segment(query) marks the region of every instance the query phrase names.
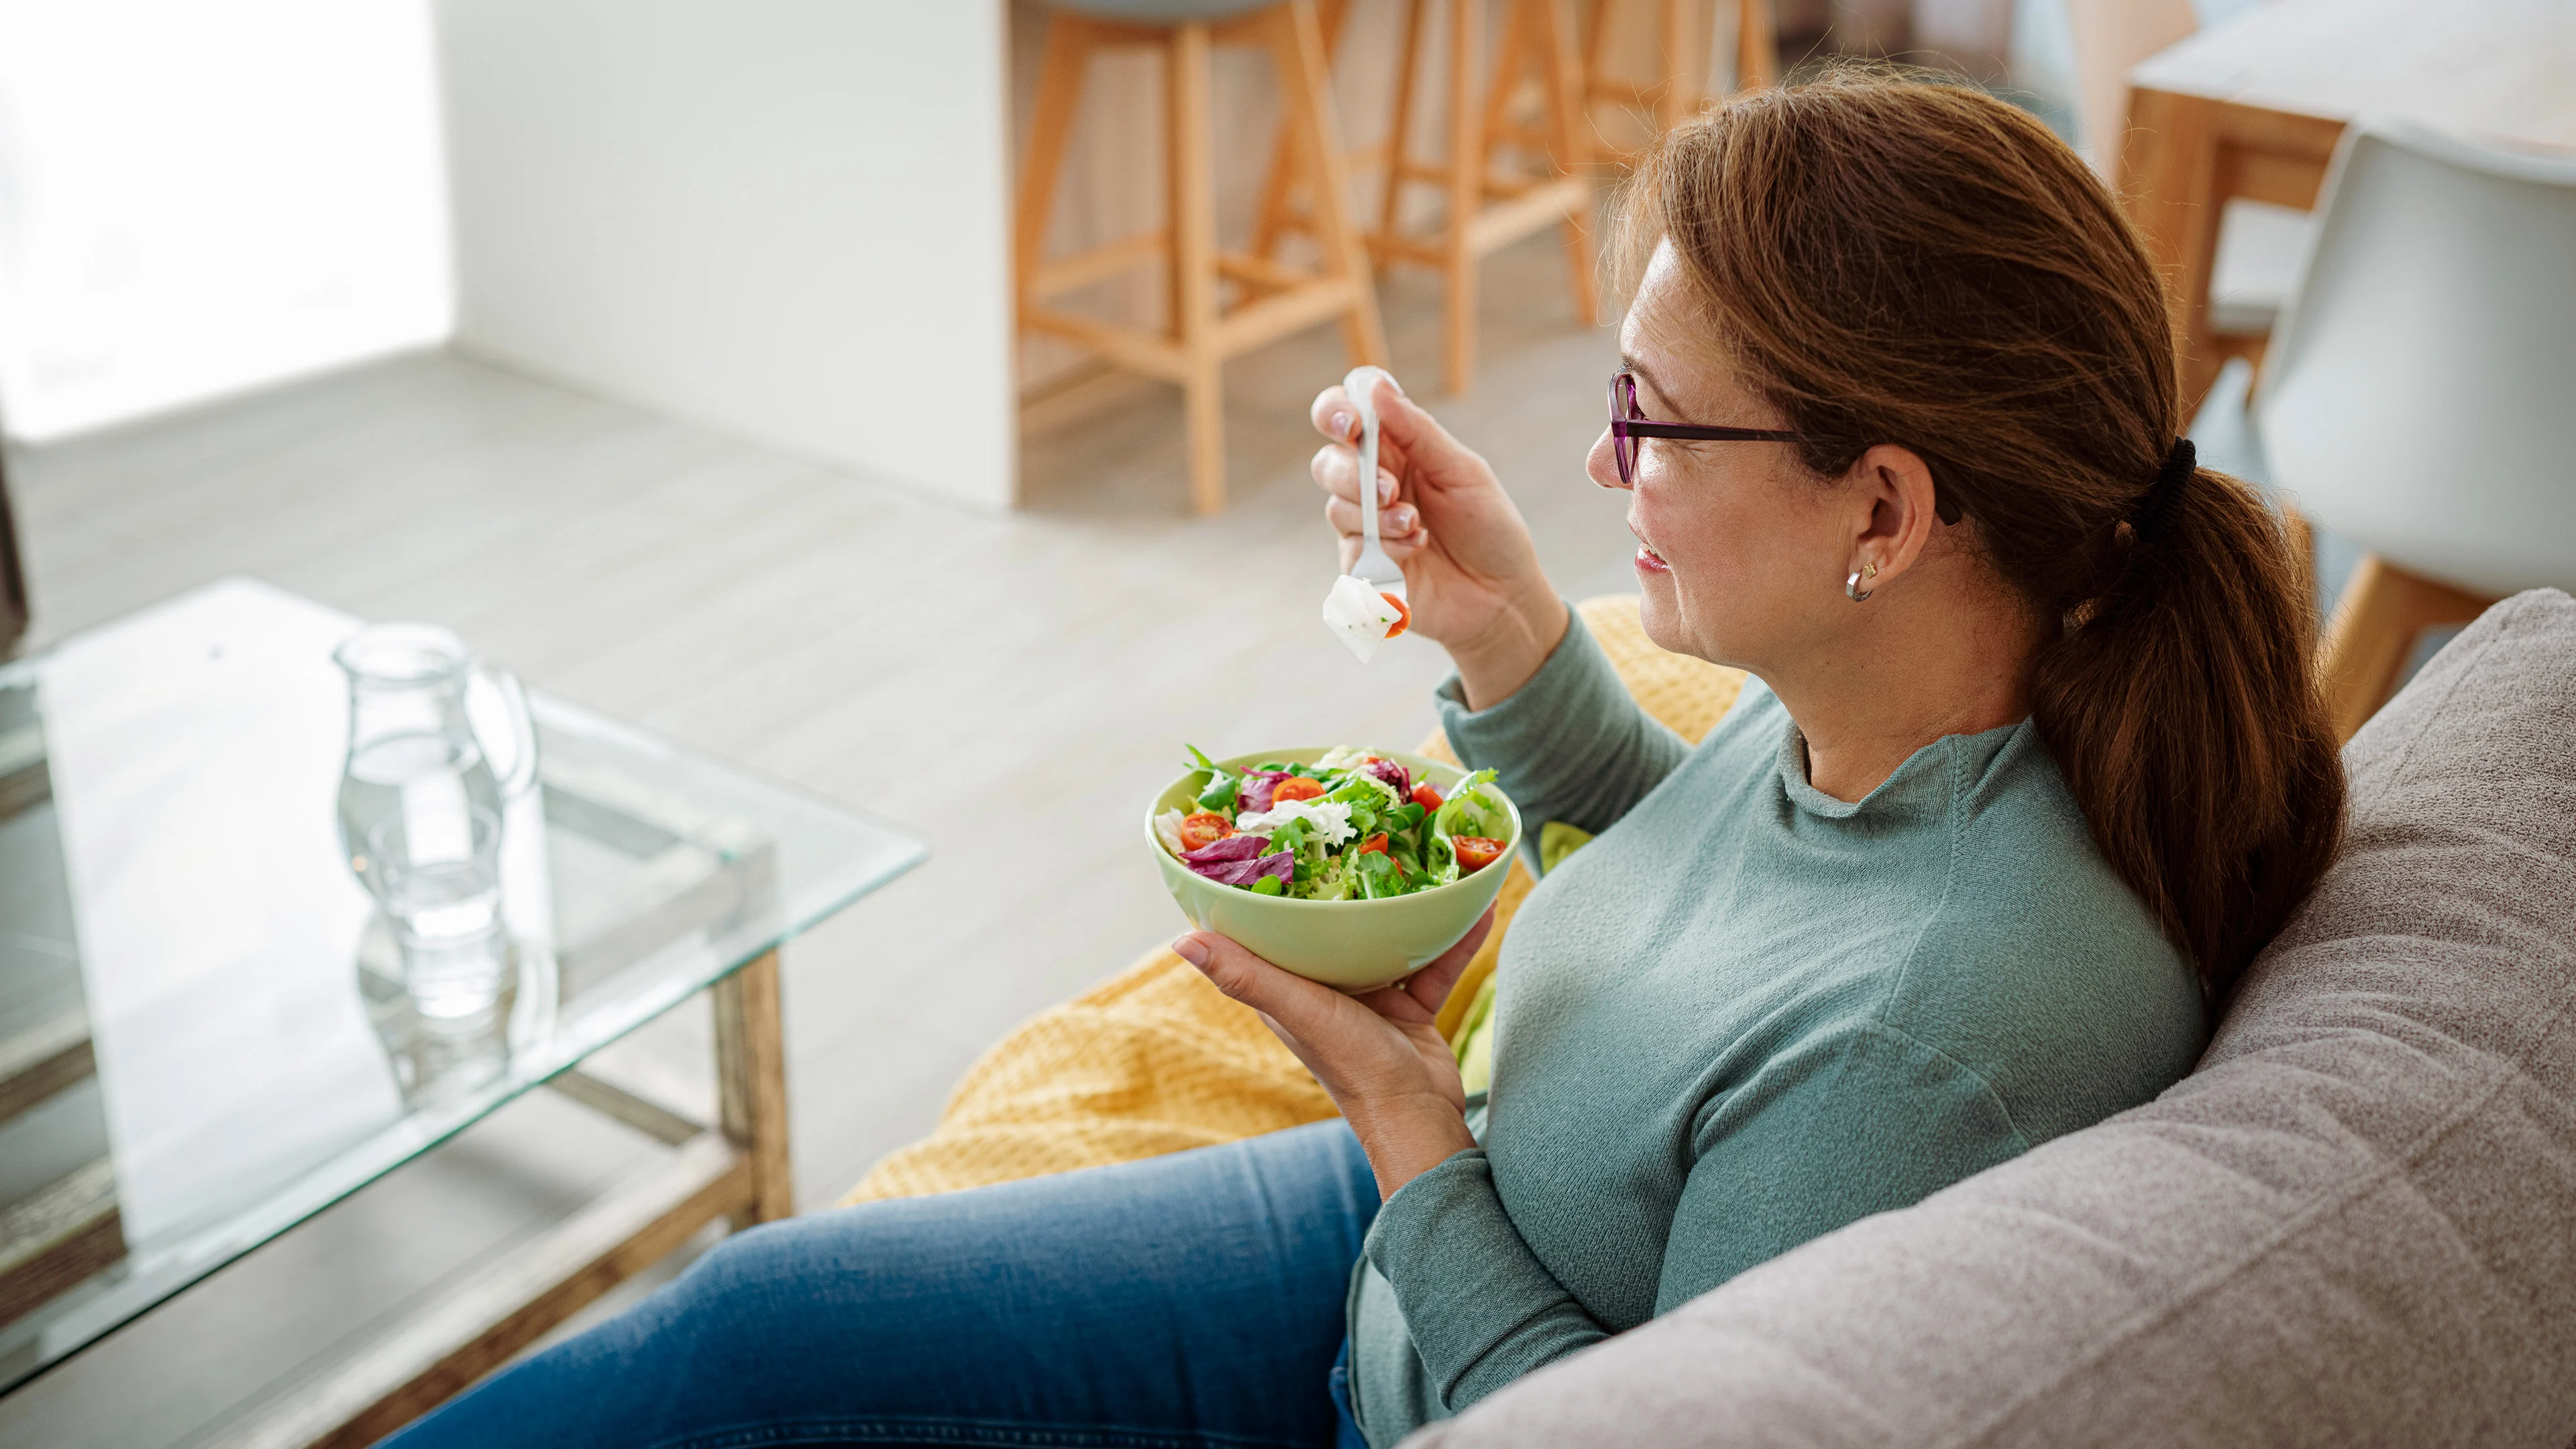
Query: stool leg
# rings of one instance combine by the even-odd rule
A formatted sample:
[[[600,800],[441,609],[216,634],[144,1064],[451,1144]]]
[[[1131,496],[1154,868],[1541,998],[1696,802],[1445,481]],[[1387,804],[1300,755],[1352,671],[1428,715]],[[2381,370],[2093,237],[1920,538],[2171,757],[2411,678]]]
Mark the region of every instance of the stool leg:
[[[1613,16],[1621,6],[1621,0],[1594,0],[1583,39],[1583,71],[1586,81],[1586,105],[1592,101],[1591,87],[1605,75],[1605,45],[1612,28]]]
[[[1462,395],[1472,383],[1475,326],[1478,303],[1477,258],[1471,248],[1470,226],[1482,203],[1483,110],[1478,92],[1479,60],[1483,51],[1483,0],[1451,0],[1449,193],[1443,235],[1444,301],[1443,350],[1445,391]]]
[[[1618,13],[1624,8],[1622,0],[1594,0],[1585,23],[1581,55],[1582,71],[1581,116],[1589,129],[1596,118],[1598,106],[1605,100],[1616,100],[1615,83],[1610,80],[1606,63],[1609,38],[1616,33]]]
[[[1359,229],[1350,213],[1348,168],[1337,125],[1315,0],[1291,0],[1273,12],[1271,43],[1289,121],[1301,139],[1311,186],[1315,232],[1325,274],[1346,279],[1351,290],[1341,320],[1347,351],[1354,362],[1385,366],[1388,352],[1375,299],[1372,273]]]
[[[1554,158],[1560,170],[1569,175],[1587,176],[1592,158],[1582,100],[1583,87],[1572,0],[1530,0],[1540,8],[1543,57]],[[1597,324],[1596,266],[1591,231],[1593,220],[1588,204],[1584,212],[1567,217],[1564,239],[1574,307],[1578,322],[1587,328]]]
[[[1296,184],[1302,177],[1296,165],[1297,152],[1293,127],[1283,124],[1274,144],[1251,247],[1252,254],[1267,259],[1274,257],[1279,238],[1288,231],[1306,229],[1312,218],[1299,219],[1289,205]],[[1348,0],[1318,0],[1318,21],[1323,34],[1326,67],[1328,74],[1342,37]]]
[[[1659,101],[1657,119],[1661,130],[1670,131],[1697,109],[1698,95],[1690,78],[1694,72],[1692,46],[1695,12],[1706,5],[1707,0],[1665,0],[1663,15],[1665,78]],[[1698,60],[1705,61],[1704,46]]]
[[[1281,237],[1298,226],[1290,204],[1298,177],[1294,164],[1293,138],[1285,128],[1275,142],[1260,202],[1256,211],[1256,225],[1249,249],[1251,254],[1266,259],[1274,258]]]
[[[1209,26],[1202,21],[1176,26],[1167,50],[1167,136],[1171,330],[1185,357],[1184,393],[1193,510],[1203,515],[1222,511],[1225,495],[1221,360],[1217,350],[1217,261],[1210,133],[1212,115]]]
[[[1492,78],[1487,90],[1483,124],[1484,147],[1479,154],[1479,193],[1491,169],[1492,152],[1497,140],[1511,126],[1510,108],[1526,69],[1526,0],[1510,0],[1503,10],[1503,27],[1494,48],[1496,57],[1490,71]]]
[[[1072,125],[1077,112],[1093,38],[1090,24],[1081,18],[1059,12],[1051,16],[1015,217],[1015,300],[1023,313],[1034,300],[1029,294],[1030,282],[1043,256],[1048,227]]]
[[[1781,65],[1773,0],[1737,0],[1738,10],[1737,80],[1740,88],[1748,89],[1775,86],[1780,82]]]
[[[1404,171],[1412,163],[1409,142],[1425,0],[1403,0],[1405,14],[1397,70],[1397,85],[1387,148],[1387,168],[1384,176],[1378,235],[1392,239],[1398,235],[1401,195],[1406,182]]]

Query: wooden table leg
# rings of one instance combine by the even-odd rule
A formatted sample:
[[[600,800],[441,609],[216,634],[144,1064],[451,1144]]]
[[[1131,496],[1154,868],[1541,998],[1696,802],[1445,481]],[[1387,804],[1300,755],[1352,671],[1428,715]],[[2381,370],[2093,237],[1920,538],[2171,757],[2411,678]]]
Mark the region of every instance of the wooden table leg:
[[[2427,627],[2472,622],[2496,601],[2397,568],[2376,555],[2363,555],[2329,624],[2320,673],[2338,739],[2349,739],[2389,697],[2419,637]]]
[[[2190,417],[2214,379],[2218,364],[2207,330],[2207,307],[2219,226],[2217,104],[2204,98],[2136,87],[2131,91],[2120,173],[2120,191],[2127,213],[2143,234],[2151,258],[2164,281],[2182,384],[2183,416]]]
[[[745,965],[712,988],[722,1132],[705,1132],[668,1109],[574,1071],[554,1083],[564,1093],[678,1147],[635,1171],[574,1216],[517,1246],[424,1304],[416,1305],[356,1352],[223,1427],[209,1449],[361,1449],[465,1389],[609,1288],[669,1255],[707,1222],[724,1215],[735,1229],[790,1216],[795,1208],[788,1142],[778,955],[773,949]]]
[[[721,1131],[750,1160],[752,1187],[750,1205],[733,1218],[736,1229],[793,1215],[794,1191],[789,1145],[778,956],[774,949],[745,965],[713,987],[716,1059],[719,1086]]]
[[[734,1148],[712,1134],[701,1134],[680,1149],[637,1170],[568,1220],[517,1246],[423,1304],[415,1304],[377,1337],[317,1375],[298,1380],[200,1442],[203,1449],[363,1449],[507,1363],[511,1356],[619,1282],[667,1256],[707,1222],[746,1200],[745,1166]]]

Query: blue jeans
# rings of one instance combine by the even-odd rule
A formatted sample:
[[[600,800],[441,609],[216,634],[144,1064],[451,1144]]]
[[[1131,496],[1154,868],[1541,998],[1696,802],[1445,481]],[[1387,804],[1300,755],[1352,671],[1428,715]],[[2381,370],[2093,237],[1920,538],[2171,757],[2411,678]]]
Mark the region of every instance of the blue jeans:
[[[632,1311],[506,1370],[387,1441],[401,1449],[528,1444],[558,1449],[757,1449],[794,1445],[1082,1446],[1100,1449],[1358,1445],[1339,1384],[1347,1279],[1380,1201],[1366,1160],[1346,1125],[1336,1121],[1143,1161],[941,1196],[874,1203],[771,1224],[729,1239]]]

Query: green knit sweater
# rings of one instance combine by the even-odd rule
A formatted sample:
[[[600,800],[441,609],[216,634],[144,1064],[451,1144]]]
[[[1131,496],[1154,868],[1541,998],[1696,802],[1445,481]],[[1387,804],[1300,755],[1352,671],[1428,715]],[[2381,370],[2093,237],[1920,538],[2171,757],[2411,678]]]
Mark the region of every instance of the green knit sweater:
[[[1930,1193],[2153,1096],[2188,1072],[2206,1037],[2203,1003],[2187,964],[2096,851],[2066,786],[2029,722],[1931,743],[1858,804],[1833,800],[1808,783],[1804,742],[1776,697],[1755,682],[1696,750],[1639,710],[1579,620],[1535,678],[1491,710],[1469,712],[1453,678],[1439,700],[1449,740],[1471,765],[1494,767],[1529,824],[1558,819],[1600,836],[1545,877],[1516,916],[1499,964],[1492,1090],[1470,1117],[1480,1142],[1402,1187],[1377,1216],[1350,1290],[1351,1396],[1365,1435],[1378,1449],[1548,1363],[1638,1325],[1815,1236]]]

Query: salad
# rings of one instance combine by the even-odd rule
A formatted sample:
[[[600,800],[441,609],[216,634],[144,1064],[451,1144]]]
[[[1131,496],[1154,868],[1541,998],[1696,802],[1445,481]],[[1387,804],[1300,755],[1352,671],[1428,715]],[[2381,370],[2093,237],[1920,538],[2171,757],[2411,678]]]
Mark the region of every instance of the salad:
[[[1312,765],[1269,762],[1238,772],[1221,767],[1193,746],[1188,761],[1202,776],[1193,808],[1168,810],[1152,822],[1162,844],[1196,875],[1258,894],[1319,901],[1387,898],[1443,886],[1494,863],[1503,853],[1511,821],[1490,769],[1464,777],[1447,796],[1395,760],[1353,747],[1335,748]]]

